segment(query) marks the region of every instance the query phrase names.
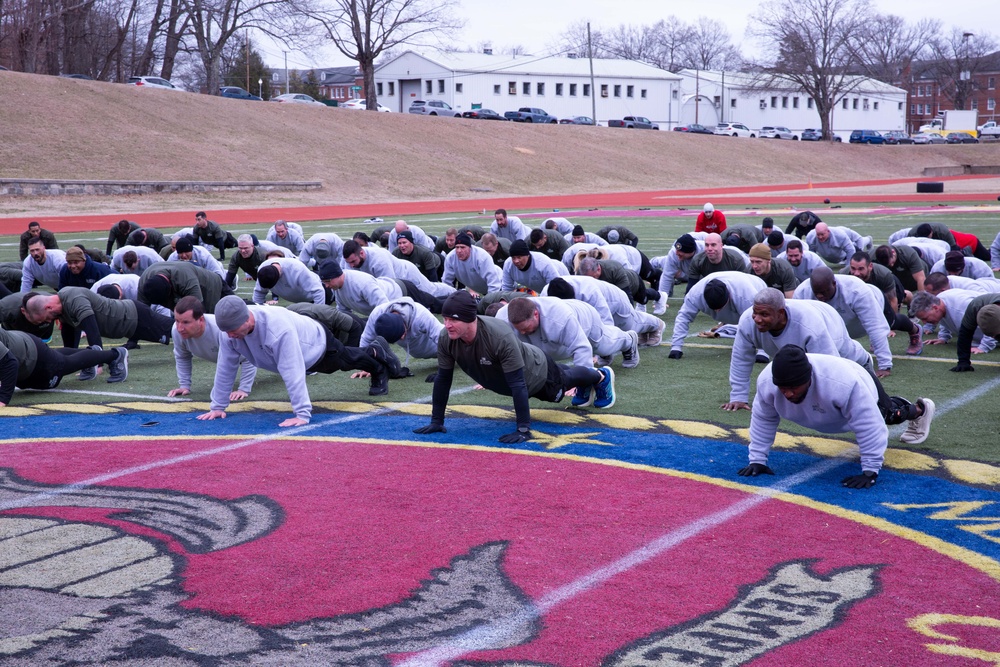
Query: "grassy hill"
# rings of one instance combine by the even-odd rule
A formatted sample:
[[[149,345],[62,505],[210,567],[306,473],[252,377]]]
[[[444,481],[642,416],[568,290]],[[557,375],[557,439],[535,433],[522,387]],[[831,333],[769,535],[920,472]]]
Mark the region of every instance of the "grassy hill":
[[[285,196],[285,202],[340,203],[474,197],[486,190],[497,196],[648,190],[776,183],[792,183],[920,176],[924,167],[964,164],[1000,164],[1000,145],[960,146],[853,146],[708,136],[576,126],[542,126],[426,117],[233,100],[202,95],[0,71],[0,178],[207,180],[322,180],[323,191]]]

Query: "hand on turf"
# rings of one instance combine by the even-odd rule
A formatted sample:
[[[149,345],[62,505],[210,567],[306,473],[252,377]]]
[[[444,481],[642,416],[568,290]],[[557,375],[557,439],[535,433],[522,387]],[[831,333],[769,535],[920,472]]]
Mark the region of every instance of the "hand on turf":
[[[283,428],[301,426],[305,425],[309,423],[309,421],[301,418],[294,417],[285,420],[279,423],[279,427]]]
[[[362,371],[356,371],[351,374],[350,378],[353,379],[367,378],[371,376],[370,372]]]
[[[884,378],[891,375],[891,369],[879,369],[875,371],[876,377],[880,378]]]
[[[940,345],[945,344],[949,341],[939,338],[924,341],[924,345]]]
[[[178,388],[169,391],[167,395],[169,397],[185,396],[190,394],[192,392],[186,388]]]
[[[875,485],[879,473],[872,471],[865,471],[861,474],[844,478],[840,483],[846,488],[865,489]]]
[[[533,436],[530,430],[521,431],[520,429],[504,435],[499,438],[499,442],[506,444],[515,444],[524,442],[531,439]]]
[[[230,393],[230,401],[239,401],[244,399],[248,397],[250,393],[240,390],[236,390]]]
[[[673,350],[669,352],[668,357],[670,359],[681,359],[683,355],[683,352],[679,350]]]
[[[960,362],[955,366],[950,369],[951,372],[974,372],[974,368],[970,362],[964,361],[965,362]]]
[[[728,411],[751,410],[751,408],[748,403],[740,401],[732,401],[734,402],[729,402],[722,405],[721,409]]]
[[[756,463],[753,463],[737,471],[738,476],[756,476],[765,474],[774,475],[773,470],[764,464]]]
[[[219,410],[212,410],[208,412],[203,414],[202,414],[197,417],[198,420],[203,420],[226,419],[226,412]]]
[[[444,433],[447,432],[445,427],[441,424],[436,423],[432,422],[432,423],[422,427],[416,429],[412,432],[419,434]]]
[[[979,347],[974,347],[972,348],[971,349],[971,353],[974,354],[981,354],[988,353],[988,350],[985,350]]]

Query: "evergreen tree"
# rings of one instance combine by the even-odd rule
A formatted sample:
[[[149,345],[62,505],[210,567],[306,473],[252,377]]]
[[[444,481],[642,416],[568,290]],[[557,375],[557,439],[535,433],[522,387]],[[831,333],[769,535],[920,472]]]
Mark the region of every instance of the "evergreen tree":
[[[254,49],[252,40],[250,40],[248,55],[247,43],[242,36],[233,40],[232,50],[224,60],[223,77],[223,85],[242,87],[252,94],[261,96],[265,100],[272,98],[271,79],[271,71],[265,65],[259,52]],[[249,69],[249,88],[246,80]],[[262,80],[262,86],[257,82]]]

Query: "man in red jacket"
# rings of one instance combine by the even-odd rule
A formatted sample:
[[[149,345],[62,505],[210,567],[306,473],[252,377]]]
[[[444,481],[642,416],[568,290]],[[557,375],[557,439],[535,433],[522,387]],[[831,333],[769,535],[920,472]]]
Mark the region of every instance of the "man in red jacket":
[[[699,214],[696,223],[695,231],[699,232],[714,233],[721,234],[727,227],[725,215],[720,211],[716,211],[712,203],[706,203],[703,208],[703,212]]]

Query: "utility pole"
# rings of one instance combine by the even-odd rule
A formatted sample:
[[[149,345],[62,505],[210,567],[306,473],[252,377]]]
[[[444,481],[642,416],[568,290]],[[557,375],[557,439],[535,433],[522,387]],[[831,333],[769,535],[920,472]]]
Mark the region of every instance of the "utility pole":
[[[245,31],[246,61],[246,89],[248,92],[251,90],[250,85],[250,50],[248,30]]]
[[[283,51],[284,57],[284,64],[285,86],[285,94],[289,94],[289,79],[287,61],[287,51]]]
[[[596,90],[594,80],[593,61],[591,35],[590,23],[588,21],[587,26],[588,60],[589,60],[590,74],[591,95],[592,103],[592,119],[595,126],[597,125],[596,102]]]

